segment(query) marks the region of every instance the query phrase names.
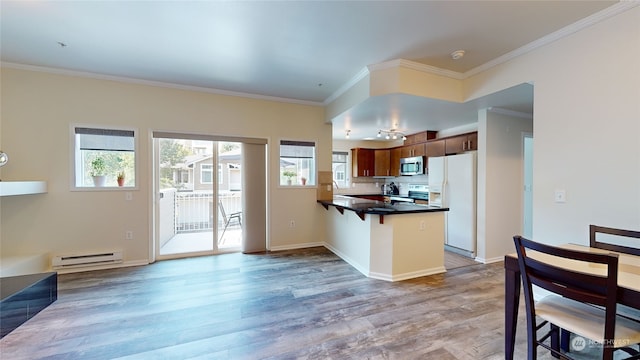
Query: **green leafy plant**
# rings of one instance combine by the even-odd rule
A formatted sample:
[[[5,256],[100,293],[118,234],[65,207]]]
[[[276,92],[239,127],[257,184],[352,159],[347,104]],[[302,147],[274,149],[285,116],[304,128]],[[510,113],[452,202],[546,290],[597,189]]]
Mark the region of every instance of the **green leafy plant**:
[[[290,180],[291,180],[291,178],[296,176],[297,175],[296,172],[295,172],[291,170],[287,170],[283,171],[282,175],[286,177]]]
[[[117,176],[117,180],[123,180],[125,177],[125,172],[123,171],[119,171],[121,172],[118,172]]]
[[[104,176],[106,173],[106,164],[104,159],[100,156],[99,156],[92,160],[91,163],[91,176]]]

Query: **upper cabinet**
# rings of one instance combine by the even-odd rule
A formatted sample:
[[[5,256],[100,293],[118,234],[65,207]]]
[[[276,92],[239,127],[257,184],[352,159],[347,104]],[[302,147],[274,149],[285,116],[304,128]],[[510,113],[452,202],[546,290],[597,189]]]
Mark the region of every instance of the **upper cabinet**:
[[[374,176],[391,176],[391,172],[390,167],[391,163],[390,161],[391,149],[375,149],[374,152]]]
[[[433,140],[426,143],[426,156],[429,157],[434,157],[443,156],[446,154],[445,151],[445,139],[440,139],[442,140]]]
[[[456,154],[461,153],[467,151],[477,150],[477,132],[473,132],[471,133],[463,134],[446,138],[445,139],[445,155]]]
[[[418,144],[410,145],[406,145],[400,148],[401,150],[401,156],[402,158],[418,156],[424,156],[425,154],[425,145],[424,143],[420,143]]]
[[[400,176],[400,169],[401,147],[398,147],[390,149],[390,176],[396,176],[394,177]]]
[[[352,169],[352,177],[359,177],[374,176],[375,162],[375,153],[373,149],[355,148],[351,149]]]
[[[437,131],[425,131],[410,135],[406,135],[406,140],[404,141],[404,145],[411,145],[415,144],[424,143],[428,141],[428,140],[435,139],[437,135]]]
[[[409,157],[422,156],[426,157],[424,164],[427,165],[429,157],[433,157],[449,155],[460,153],[467,151],[477,150],[477,132],[468,133],[444,138],[435,139],[437,132],[433,131],[425,131],[420,133],[409,135],[403,146],[387,149],[377,149],[357,148],[351,149],[352,169],[352,177],[394,176],[395,177],[400,176],[400,159]]]

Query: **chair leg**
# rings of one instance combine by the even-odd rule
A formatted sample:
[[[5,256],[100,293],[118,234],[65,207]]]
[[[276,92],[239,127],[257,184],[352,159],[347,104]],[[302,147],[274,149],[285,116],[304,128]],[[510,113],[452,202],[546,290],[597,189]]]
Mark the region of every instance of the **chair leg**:
[[[560,331],[559,327],[553,324],[550,324],[550,328],[551,334],[550,338],[551,342],[551,348],[555,351],[559,352],[560,350]],[[555,358],[560,358],[560,356],[555,353],[552,352],[552,356]]]
[[[570,350],[569,346],[570,338],[570,332],[563,329],[561,330],[560,339],[560,348],[565,352],[569,352]]]
[[[226,231],[230,221],[227,221],[225,224],[225,226],[221,235],[218,243],[219,245],[224,243],[224,235]]]

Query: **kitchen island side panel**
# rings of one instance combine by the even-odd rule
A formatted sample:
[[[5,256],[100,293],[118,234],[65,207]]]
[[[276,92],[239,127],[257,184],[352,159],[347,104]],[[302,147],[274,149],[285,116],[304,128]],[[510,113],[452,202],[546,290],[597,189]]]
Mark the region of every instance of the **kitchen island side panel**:
[[[444,261],[444,212],[405,214],[390,216],[385,216],[383,225],[376,221],[372,221],[371,256],[371,277],[389,281],[396,281],[445,272]]]
[[[329,228],[328,232],[328,238],[326,244],[329,249],[363,274],[369,277],[370,259],[370,249],[371,245],[370,241],[371,231],[371,215],[367,215],[364,221],[359,218],[354,211],[347,210],[342,214],[332,207],[327,210],[328,224]]]

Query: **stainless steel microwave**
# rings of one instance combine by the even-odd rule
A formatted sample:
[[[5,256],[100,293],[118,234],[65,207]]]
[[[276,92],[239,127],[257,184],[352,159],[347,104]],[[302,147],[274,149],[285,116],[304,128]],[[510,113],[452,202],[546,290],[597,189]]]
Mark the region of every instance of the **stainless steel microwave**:
[[[400,175],[423,175],[425,170],[424,165],[424,156],[416,156],[418,157],[400,158]]]

